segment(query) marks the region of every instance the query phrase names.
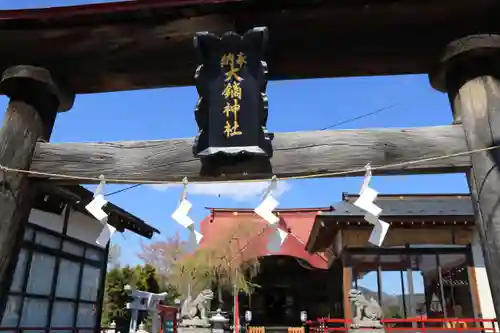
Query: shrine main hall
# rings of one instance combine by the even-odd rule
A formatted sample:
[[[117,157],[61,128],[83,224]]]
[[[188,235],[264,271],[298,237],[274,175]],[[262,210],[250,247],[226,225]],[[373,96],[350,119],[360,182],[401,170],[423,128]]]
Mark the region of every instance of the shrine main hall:
[[[274,212],[280,217],[280,228],[288,231],[288,236],[279,251],[269,253],[266,247],[270,233],[263,232],[257,239],[248,239],[242,249],[260,257],[260,270],[253,282],[258,286],[251,295],[239,295],[241,313],[249,309],[252,313],[252,326],[292,326],[301,324],[300,313],[306,310],[308,318],[352,318],[351,307],[347,297],[351,288],[360,289],[366,297],[373,297],[380,302],[386,318],[495,318],[489,283],[485,270],[483,257],[475,224],[473,208],[469,194],[391,195],[380,195],[377,199],[377,205],[383,209],[381,219],[391,224],[382,247],[378,248],[370,245],[368,240],[372,227],[363,219],[364,213],[352,204],[358,196],[344,193],[340,201],[330,207],[314,208],[279,209]],[[201,222],[201,231],[208,243],[217,236],[217,230],[233,227],[239,223],[254,223],[266,228],[266,223],[250,209],[209,208],[210,214]],[[231,312],[233,303],[231,295],[222,293],[222,300],[215,300],[213,307],[223,304]]]

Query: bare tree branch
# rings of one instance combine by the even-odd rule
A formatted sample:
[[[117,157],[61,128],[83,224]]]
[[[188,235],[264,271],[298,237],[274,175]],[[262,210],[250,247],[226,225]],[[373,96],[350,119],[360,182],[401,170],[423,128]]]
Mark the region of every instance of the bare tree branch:
[[[148,244],[141,243],[141,251],[137,256],[144,261],[144,263],[154,266],[162,280],[166,283],[172,273],[172,269],[178,261],[182,259],[185,255],[186,242],[181,239],[180,235],[177,232],[175,235],[168,237],[162,241],[158,241]]]
[[[117,244],[110,244],[109,250],[108,253],[108,264],[111,268],[115,268],[120,267],[121,247]]]

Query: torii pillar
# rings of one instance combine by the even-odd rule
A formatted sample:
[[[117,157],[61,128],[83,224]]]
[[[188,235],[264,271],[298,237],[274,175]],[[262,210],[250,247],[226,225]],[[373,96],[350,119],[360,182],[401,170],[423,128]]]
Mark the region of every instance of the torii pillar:
[[[57,112],[69,110],[73,106],[74,94],[65,92],[61,86],[57,84],[49,71],[39,67],[21,65],[8,68],[3,74],[0,83],[0,93],[7,95],[10,99],[0,131],[0,165],[10,168],[24,170],[29,169],[36,144],[39,139],[48,141],[52,132]],[[33,181],[29,179],[27,173],[11,172],[4,172],[0,169],[0,294],[5,294],[10,286],[11,276],[7,276],[15,264],[19,248],[18,241],[23,233],[30,213],[35,192]],[[0,303],[0,319],[4,312],[5,302]]]
[[[483,34],[468,36],[452,42],[446,46],[435,71],[430,74],[431,85],[437,90],[448,93],[456,124],[462,122],[469,150],[485,149],[500,145],[500,35]],[[469,184],[475,212],[475,222],[479,234],[493,301],[497,318],[500,314],[500,247],[500,148],[471,154],[472,167],[467,174]]]

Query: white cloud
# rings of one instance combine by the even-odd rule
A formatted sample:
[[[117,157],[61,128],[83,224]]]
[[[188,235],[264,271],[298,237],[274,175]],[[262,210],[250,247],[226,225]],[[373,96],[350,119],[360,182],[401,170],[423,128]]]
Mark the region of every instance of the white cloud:
[[[199,183],[188,184],[188,192],[191,194],[213,196],[228,197],[237,201],[243,201],[257,197],[263,194],[269,185],[269,181],[264,181],[260,182],[227,182]],[[280,181],[275,191],[273,191],[273,195],[277,197],[289,190],[291,186],[288,182]],[[183,185],[177,184],[156,184],[148,186],[162,192],[172,188],[180,187]]]

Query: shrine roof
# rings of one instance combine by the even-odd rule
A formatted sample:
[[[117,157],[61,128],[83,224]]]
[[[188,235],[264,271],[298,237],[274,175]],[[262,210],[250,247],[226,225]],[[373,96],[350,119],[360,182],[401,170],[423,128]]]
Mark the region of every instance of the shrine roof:
[[[227,31],[244,32],[256,26],[267,26],[269,30],[269,51],[265,59],[269,66],[269,80],[427,73],[432,70],[445,45],[451,41],[469,34],[500,32],[500,21],[495,18],[500,9],[500,2],[493,0],[411,0],[400,2],[389,0],[339,0],[334,2],[325,0],[292,1],[202,0],[141,0],[109,3],[38,9],[0,11],[0,72],[11,66],[20,64],[43,66],[77,93],[91,93],[192,85],[197,62],[193,45],[193,37],[197,31],[209,31],[219,35]]]
[[[110,202],[102,209],[109,215],[108,223],[113,226],[119,231],[122,232],[126,229],[146,238],[151,238],[154,233],[160,233],[159,230],[151,226],[141,219],[120,207]],[[65,203],[70,203],[73,208],[86,215],[91,215],[85,210],[85,205],[91,201],[94,193],[79,185],[74,185],[72,186],[47,186],[42,189],[41,193],[45,194],[49,194],[51,193],[64,198]]]
[[[328,261],[322,253],[316,253],[312,254],[305,252],[305,246],[316,217],[320,211],[330,210],[332,208],[328,207],[326,208],[310,208],[288,209],[275,210],[274,213],[280,216],[279,226],[282,230],[286,230],[289,234],[280,248],[279,251],[269,252],[267,245],[273,234],[273,230],[267,222],[253,212],[253,209],[231,209],[227,208],[215,209],[211,208],[211,214],[201,221],[200,230],[204,237],[203,238],[200,247],[217,245],[221,240],[227,242],[228,231],[230,233],[239,230],[244,230],[245,236],[237,234],[239,245],[234,249],[235,253],[240,252],[245,256],[254,257],[261,257],[271,255],[281,255],[290,256],[304,260],[313,267],[325,270],[328,266]],[[245,229],[251,226],[253,226],[249,229]]]
[[[381,216],[454,216],[473,215],[474,212],[470,196],[469,194],[398,194],[394,195],[379,195],[375,202],[382,210]],[[365,212],[353,205],[359,195],[343,193],[341,202],[331,205],[335,208],[328,212],[323,212],[319,214],[322,216],[330,216],[334,217],[349,216],[364,216]]]
[[[377,195],[375,204],[382,208],[381,219],[397,228],[419,228],[425,225],[429,228],[440,227],[464,229],[474,225],[474,212],[471,200],[470,194],[395,194],[385,195]],[[358,208],[353,204],[360,195],[343,193],[341,202],[333,205],[333,210],[329,212],[321,212],[316,217],[307,242],[306,249],[310,252],[322,251],[329,246],[339,230],[355,228],[372,228],[371,224],[364,220],[365,212]]]

